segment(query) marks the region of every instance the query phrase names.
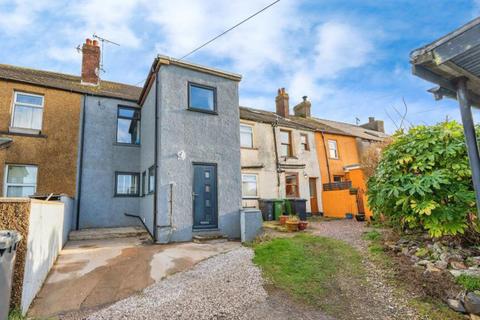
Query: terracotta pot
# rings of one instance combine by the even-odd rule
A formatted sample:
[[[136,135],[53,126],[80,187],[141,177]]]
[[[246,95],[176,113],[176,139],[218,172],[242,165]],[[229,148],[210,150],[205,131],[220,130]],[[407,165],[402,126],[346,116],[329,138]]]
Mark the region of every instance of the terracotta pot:
[[[298,229],[301,230],[305,230],[307,228],[308,224],[308,222],[306,221],[300,221],[298,225]]]
[[[289,232],[294,232],[298,231],[299,222],[297,221],[288,221],[287,219],[286,223],[287,229]]]
[[[279,219],[280,225],[285,225],[286,221],[288,220],[288,216],[282,215]]]

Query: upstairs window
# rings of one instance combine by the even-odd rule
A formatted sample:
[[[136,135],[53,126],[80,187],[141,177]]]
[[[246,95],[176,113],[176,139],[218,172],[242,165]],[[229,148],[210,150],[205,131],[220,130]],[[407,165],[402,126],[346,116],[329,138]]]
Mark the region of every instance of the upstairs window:
[[[116,180],[116,189],[115,196],[139,196],[139,182],[140,178],[138,173],[131,173],[115,172]]]
[[[308,140],[308,135],[306,134],[301,134],[300,137],[301,146],[303,150],[308,151],[310,150]]]
[[[13,113],[11,127],[15,128],[35,130],[40,131],[42,127],[42,122],[44,102],[44,97],[40,95],[33,94],[20,92],[15,92],[14,96]]]
[[[337,159],[339,158],[338,154],[337,143],[335,140],[328,140],[329,157],[333,159]]]
[[[241,147],[246,148],[253,148],[253,129],[251,126],[242,124],[240,126],[240,141]]]
[[[189,83],[188,86],[188,108],[192,110],[205,112],[210,113],[216,113],[217,109],[216,104],[216,88],[197,84]]]
[[[283,157],[290,157],[293,155],[292,150],[291,135],[291,131],[284,130],[280,130],[280,156]]]
[[[140,145],[140,109],[132,107],[120,106],[119,105],[117,113],[117,143],[129,144]]]
[[[27,197],[31,195],[35,194],[36,190],[37,178],[37,167],[29,165],[7,165],[5,170],[6,174],[4,193],[6,197]]]

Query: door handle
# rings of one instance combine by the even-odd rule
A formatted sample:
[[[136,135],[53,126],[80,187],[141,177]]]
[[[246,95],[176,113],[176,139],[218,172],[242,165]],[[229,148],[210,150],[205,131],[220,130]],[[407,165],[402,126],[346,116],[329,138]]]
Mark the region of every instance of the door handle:
[[[198,194],[194,192],[192,192],[192,199],[195,200],[195,197],[199,195]]]

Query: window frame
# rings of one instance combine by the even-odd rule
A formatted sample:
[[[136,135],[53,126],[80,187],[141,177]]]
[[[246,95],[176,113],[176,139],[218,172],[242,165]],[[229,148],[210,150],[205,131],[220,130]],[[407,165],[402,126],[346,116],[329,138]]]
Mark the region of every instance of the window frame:
[[[138,172],[115,171],[115,175],[114,180],[115,180],[114,193],[114,197],[139,197],[140,195],[140,173]],[[118,193],[118,176],[120,175],[125,175],[136,176],[137,178],[137,184],[136,193],[134,194],[128,194]]]
[[[300,133],[300,144],[303,148],[304,151],[310,151],[310,146],[309,141],[308,134],[304,133]],[[302,138],[305,137],[305,143],[303,143]]]
[[[330,159],[334,159],[336,160],[340,159],[338,147],[338,145],[337,141],[332,139],[328,139],[327,141],[328,149],[328,155]],[[336,157],[332,157],[331,154],[332,149],[330,148],[330,144],[331,142],[335,144],[335,149]]]
[[[14,132],[33,133],[40,133],[43,128],[43,120],[45,101],[45,96],[41,94],[26,92],[18,90],[14,90],[14,93],[12,103],[11,117],[10,126],[10,130]],[[35,97],[39,97],[43,100],[41,106],[25,103],[18,103],[20,105],[41,110],[41,116],[40,127],[39,129],[20,127],[15,126],[14,123],[16,106],[17,106],[17,98],[18,94]]]
[[[141,109],[137,107],[133,106],[124,105],[119,104],[117,107],[116,127],[115,136],[115,144],[121,145],[132,146],[140,146],[141,144]],[[124,119],[133,121],[136,120],[139,127],[138,132],[138,136],[139,142],[137,143],[119,142],[118,137],[118,132],[119,122],[118,124],[119,119]],[[138,111],[138,118],[132,117],[121,116],[120,113],[120,109],[130,109],[136,111]]]
[[[285,172],[285,198],[291,199],[294,198],[299,198],[300,196],[299,183],[300,185],[299,174],[295,172]],[[296,178],[296,189],[295,196],[292,197],[287,195],[287,176],[295,176]]]
[[[191,111],[199,112],[204,113],[218,115],[217,106],[217,88],[215,87],[188,81],[187,90],[188,99],[187,104],[187,109]],[[191,97],[190,88],[192,87],[196,87],[202,89],[211,90],[213,94],[213,110],[203,109],[199,108],[191,107]]]
[[[37,165],[29,164],[17,164],[11,163],[5,165],[4,177],[3,194],[4,197],[8,197],[8,187],[12,186],[15,187],[34,187],[34,191],[33,195],[36,193],[38,181],[38,171],[39,169]],[[25,184],[15,183],[9,183],[8,181],[8,177],[9,167],[35,167],[37,170],[35,178],[35,183],[33,184],[29,183]]]
[[[240,123],[240,147],[246,149],[253,149],[254,147],[254,129],[253,125],[246,124],[244,123]],[[242,146],[241,142],[242,126],[250,128],[251,140],[251,146]]]
[[[141,174],[141,195],[142,197],[146,195],[147,186],[146,181],[147,181],[146,176],[146,170],[144,170]]]
[[[293,147],[292,131],[290,130],[280,129],[280,133],[279,137],[280,142],[280,146],[287,145],[288,147],[287,151],[288,149],[287,155],[281,155],[281,157],[288,158],[293,157]],[[282,132],[288,133],[288,139],[289,143],[283,143],[281,137]],[[281,149],[282,151],[282,148]]]
[[[344,180],[344,176],[342,175],[333,175],[333,179],[332,179],[334,183],[343,182]],[[339,179],[337,182],[336,179],[339,178]]]
[[[258,191],[258,174],[254,173],[242,173],[241,177],[242,179],[242,199],[257,199],[259,198]],[[255,177],[255,195],[253,196],[245,196],[243,192],[243,188],[244,178],[246,176],[251,176]]]
[[[147,194],[152,194],[154,193],[156,188],[155,173],[155,166],[153,165],[148,168],[148,177],[147,182],[148,180],[147,187]],[[153,179],[153,187],[151,190],[150,187],[150,179]],[[151,172],[153,172],[153,175],[151,175]]]

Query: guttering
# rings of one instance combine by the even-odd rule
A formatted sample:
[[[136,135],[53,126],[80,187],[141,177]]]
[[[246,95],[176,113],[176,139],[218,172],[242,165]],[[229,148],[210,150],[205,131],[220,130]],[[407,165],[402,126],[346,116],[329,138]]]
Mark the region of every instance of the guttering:
[[[331,183],[331,177],[330,172],[329,161],[327,151],[327,147],[326,147],[324,134],[321,130],[320,132],[322,139],[324,147],[325,156],[327,169],[328,179],[329,183]]]
[[[271,123],[274,141],[274,148],[275,154],[276,166],[277,180],[278,196],[280,196],[280,190],[279,192],[280,182],[280,172],[278,152],[276,134],[276,128],[278,125],[277,121]]]
[[[159,120],[158,115],[158,89],[159,85],[158,76],[158,68],[155,68],[155,100],[154,104],[155,110],[155,115],[154,138],[154,169],[155,167],[154,174],[154,184],[153,207],[154,205],[153,212],[154,216],[153,217],[153,233],[154,241],[157,242],[157,217],[158,211],[157,207],[158,187],[158,124]]]
[[[87,94],[84,94],[83,99],[82,119],[81,124],[80,144],[80,148],[79,153],[80,151],[79,160],[79,167],[77,194],[77,205],[76,212],[77,210],[76,221],[76,230],[79,230],[80,215],[81,197],[82,176],[83,168],[83,160],[84,144],[85,124],[86,110],[86,106]]]

